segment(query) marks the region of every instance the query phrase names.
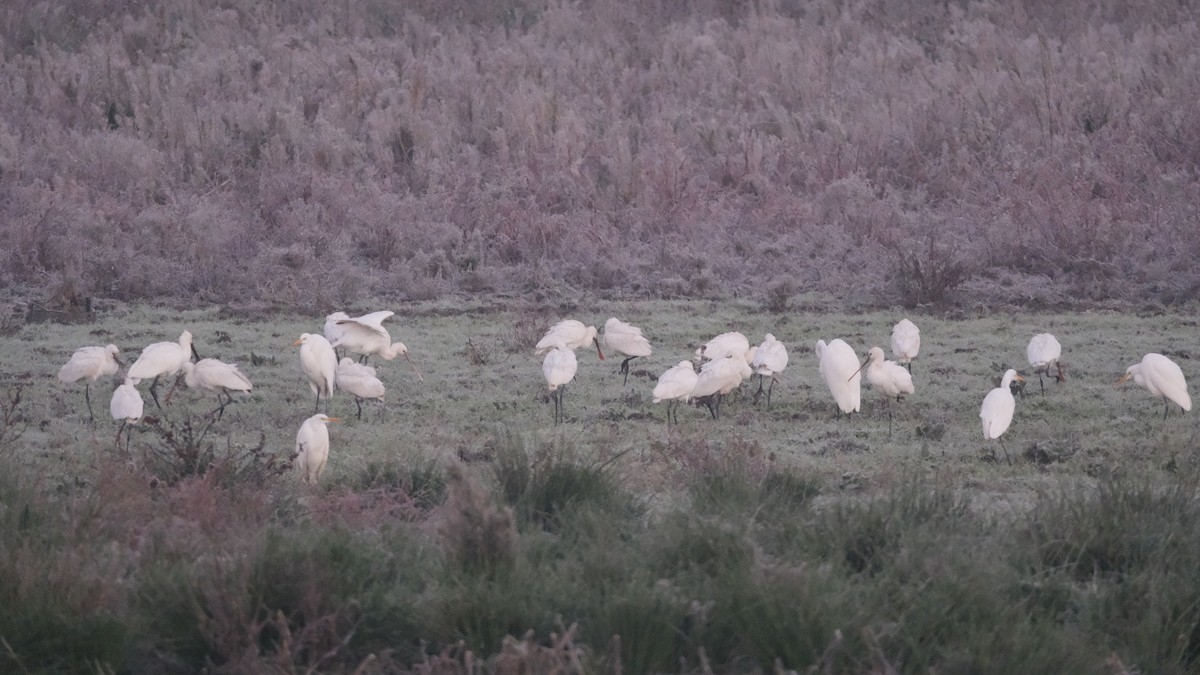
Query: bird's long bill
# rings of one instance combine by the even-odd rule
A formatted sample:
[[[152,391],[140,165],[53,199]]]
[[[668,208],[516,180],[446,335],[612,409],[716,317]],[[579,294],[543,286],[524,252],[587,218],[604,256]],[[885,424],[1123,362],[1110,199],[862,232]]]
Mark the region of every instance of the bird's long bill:
[[[1014,380],[1022,382],[1025,382],[1026,380],[1024,377],[1019,374],[1015,375],[1014,376]]]
[[[1131,378],[1131,374],[1127,373],[1123,374],[1113,386],[1118,386],[1122,384]]]
[[[847,379],[847,383],[855,378],[854,377],[858,375],[861,371],[869,362],[869,360],[861,364],[859,368]]]
[[[293,342],[291,346],[293,347],[298,346],[302,344],[302,338],[298,338]]]
[[[599,344],[598,338],[593,338],[593,341],[596,347],[598,354],[599,360],[605,360],[605,356],[601,349],[600,342]]]
[[[415,365],[408,353],[405,353],[406,360],[410,365],[414,372],[418,378],[418,380],[423,382],[424,378]]]
[[[335,423],[340,422],[343,420],[340,418],[332,417],[328,417],[325,421],[328,423]]]
[[[113,359],[118,365],[118,366],[122,368],[125,367],[125,363],[118,358],[114,354]]]

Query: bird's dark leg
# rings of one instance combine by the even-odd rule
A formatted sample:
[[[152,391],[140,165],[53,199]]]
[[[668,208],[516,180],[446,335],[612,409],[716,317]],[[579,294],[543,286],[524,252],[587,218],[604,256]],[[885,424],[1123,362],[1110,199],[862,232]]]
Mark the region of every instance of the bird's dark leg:
[[[911,360],[905,364],[909,371],[910,375],[912,374],[912,369]]]
[[[1011,466],[1012,464],[1011,458],[1003,441],[1001,437],[998,439],[1005,454],[1007,463]]]
[[[368,356],[367,354],[361,354],[358,361],[361,364],[367,364]]]
[[[313,414],[317,414],[319,407],[320,395],[319,390],[316,395],[314,406],[314,410]]]
[[[887,412],[889,424],[889,437],[892,433],[893,427],[892,400],[891,402],[890,396],[887,400]]]
[[[629,363],[637,356],[630,356],[623,360],[621,365],[620,372],[624,374],[624,384],[627,384],[628,377],[629,371]]]
[[[704,403],[710,412],[713,419],[717,418],[716,412],[713,405],[713,395],[710,395],[703,398]]]
[[[156,375],[149,389],[149,393],[151,393],[152,398],[157,408],[161,410],[161,406],[158,399],[156,394],[159,377]]]
[[[1164,414],[1163,419],[1165,422],[1168,418],[1170,406],[1170,402],[1164,396]]]
[[[721,410],[721,406],[724,398],[724,395],[718,392],[715,396],[716,396],[716,417],[714,418],[719,418]]]
[[[759,386],[753,397],[752,401],[754,405],[757,405],[764,390],[764,375],[758,374]]]
[[[119,449],[120,446],[119,442],[121,437],[122,431],[124,430],[128,420],[122,420],[121,426],[119,428],[115,438],[114,445]]]
[[[90,400],[90,382],[85,384],[85,399],[89,412],[89,421],[94,423],[94,416],[91,405]]]
[[[1044,388],[1043,371],[1039,369],[1038,373],[1039,377],[1039,384],[1042,396],[1044,397]]]
[[[356,419],[361,420],[362,415],[361,402],[361,398],[356,396],[355,401],[357,409],[357,414]]]
[[[773,373],[770,385],[767,390],[767,409],[770,410],[771,399],[774,385],[776,381],[775,375]]]

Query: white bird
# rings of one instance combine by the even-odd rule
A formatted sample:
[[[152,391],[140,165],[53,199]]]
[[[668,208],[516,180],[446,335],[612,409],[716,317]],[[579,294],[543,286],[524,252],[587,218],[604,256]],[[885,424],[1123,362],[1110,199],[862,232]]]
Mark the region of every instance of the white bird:
[[[161,408],[156,393],[159,377],[175,375],[181,371],[184,363],[190,361],[193,356],[200,359],[192,343],[193,337],[191,333],[185,330],[181,334],[177,342],[160,342],[151,344],[144,348],[138,358],[130,367],[126,376],[135,386],[142,380],[154,378],[149,390],[157,407]],[[179,380],[178,377],[172,387],[172,393]]]
[[[731,354],[708,362],[702,366],[692,393],[693,399],[703,399],[714,420],[719,417],[721,403],[725,395],[731,392],[753,373],[743,354]]]
[[[672,411],[674,411],[676,424],[678,424],[677,411],[680,402],[686,403],[690,401],[698,379],[693,363],[689,360],[684,360],[666,371],[659,377],[653,392],[653,404],[664,400],[668,402],[667,413],[667,422],[671,421]]]
[[[219,406],[214,412],[219,420],[225,407],[234,401],[231,391],[248,392],[252,390],[252,384],[248,377],[241,372],[236,365],[230,364],[208,357],[195,363],[185,362],[183,366],[184,381],[188,388],[203,388],[217,393]]]
[[[123,384],[115,388],[110,404],[110,414],[113,419],[121,421],[114,443],[119,446],[119,441],[122,433],[125,429],[127,424],[136,424],[142,417],[144,413],[144,403],[140,393],[127,377]],[[129,442],[129,437],[126,433],[127,447]]]
[[[601,348],[598,338],[598,330],[593,326],[585,326],[582,322],[575,320],[563,320],[551,327],[535,346],[535,354],[544,354],[562,344],[573,351],[592,342],[595,346],[600,360],[604,360],[605,356]]]
[[[339,422],[340,418],[330,417],[324,414],[316,414],[306,419],[297,433],[295,449],[296,465],[306,483],[315,484],[324,470],[328,459],[330,445],[327,424]]]
[[[750,364],[753,372],[759,375],[760,386],[755,396],[756,403],[763,391],[763,381],[765,377],[771,377],[771,384],[766,393],[767,401],[767,408],[769,409],[773,387],[780,373],[787,368],[788,360],[786,345],[775,338],[773,334],[768,333],[764,337],[764,341],[757,347],[753,349],[754,354]]]
[[[323,327],[323,335],[331,344],[335,343],[345,335],[346,331],[344,327],[340,326],[338,322],[344,320],[348,320],[351,318],[344,312],[339,311],[327,315]]]
[[[604,327],[604,344],[611,352],[626,356],[621,365],[620,372],[624,374],[624,384],[628,384],[629,362],[635,358],[649,356],[653,351],[648,339],[643,334],[641,328],[637,327],[613,317],[607,320]]]
[[[1132,378],[1136,384],[1143,387],[1156,397],[1164,399],[1164,420],[1169,412],[1169,401],[1177,404],[1185,412],[1191,410],[1191,401],[1185,378],[1180,367],[1166,356],[1156,353],[1147,353],[1140,363],[1129,366],[1117,383],[1119,385]]]
[[[918,354],[920,346],[920,332],[917,326],[906,317],[894,326],[891,337],[891,350],[894,357],[899,364],[906,366],[911,374],[911,362]]]
[[[561,343],[551,348],[543,360],[543,373],[555,404],[555,426],[565,421],[563,398],[566,386],[574,377],[577,371],[577,359],[573,350],[566,345]]]
[[[122,364],[118,358],[119,350],[114,344],[103,346],[87,346],[77,349],[66,363],[60,369],[57,376],[63,383],[72,383],[85,379],[85,399],[89,412],[89,418],[94,422],[94,415],[91,408],[90,399],[90,383],[94,382],[101,377],[114,375]]]
[[[376,375],[375,368],[362,364],[358,364],[348,357],[343,357],[338,365],[336,373],[336,389],[349,393],[354,396],[357,408],[357,419],[361,419],[361,403],[363,399],[378,399],[382,401],[386,391],[383,384]]]
[[[391,311],[378,311],[358,317],[335,320],[335,326],[343,333],[330,343],[334,348],[345,347],[348,351],[362,355],[361,362],[365,363],[371,354],[375,354],[386,360],[391,360],[398,356],[404,356],[419,379],[423,382],[423,377],[412,361],[406,345],[401,342],[392,342],[390,335],[381,322],[395,314]],[[326,318],[327,325],[330,317]]]
[[[858,359],[853,349],[841,339],[835,339],[827,344],[822,339],[816,342],[816,354],[819,360],[819,371],[833,396],[840,412],[848,414],[859,411],[861,407],[861,373],[855,372],[859,367]]]
[[[892,427],[892,418],[891,401],[893,397],[899,402],[904,396],[914,393],[914,388],[911,373],[894,361],[886,360],[883,349],[879,347],[872,347],[869,351],[869,360],[855,372],[856,376],[865,367],[868,382],[876,389],[884,393],[887,399],[889,424],[889,433]]]
[[[1014,369],[1008,369],[1005,373],[999,386],[991,390],[984,398],[981,406],[980,413],[984,438],[988,440],[999,439],[1007,461],[1011,465],[1011,459],[1001,437],[1007,430],[1011,423],[1015,409],[1015,399],[1010,389],[1012,381],[1025,381]]]
[[[310,387],[316,398],[314,413],[319,406],[319,402],[323,397],[327,400],[331,399],[335,386],[337,363],[337,358],[332,346],[322,335],[303,333],[291,346],[300,345],[300,353],[301,369],[310,382]]]
[[[1047,333],[1034,335],[1027,347],[1027,359],[1033,369],[1039,376],[1039,382],[1042,394],[1044,397],[1044,384],[1043,375],[1050,375],[1050,367],[1054,367],[1056,372],[1055,377],[1058,382],[1065,381],[1066,377],[1064,367],[1058,363],[1062,350],[1061,345],[1054,335]]]
[[[721,334],[713,338],[696,350],[696,361],[711,361],[723,358],[730,355],[737,355],[745,359],[748,364],[751,359],[746,357],[751,348],[748,338],[740,332],[733,331]]]

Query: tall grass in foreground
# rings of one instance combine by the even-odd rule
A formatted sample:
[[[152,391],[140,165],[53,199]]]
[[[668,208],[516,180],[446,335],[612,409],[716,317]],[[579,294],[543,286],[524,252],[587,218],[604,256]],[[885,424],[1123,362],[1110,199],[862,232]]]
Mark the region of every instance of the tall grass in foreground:
[[[827,488],[807,476],[754,463],[752,455],[701,444],[710,461],[677,463],[663,485],[673,496],[654,505],[629,491],[616,465],[585,458],[563,441],[533,442],[513,433],[496,439],[491,463],[445,468],[369,465],[364,472],[308,492],[289,480],[238,481],[201,475],[150,487],[135,463],[98,463],[95,479],[71,497],[56,496],[11,460],[0,468],[0,668],[8,672],[83,670],[138,672],[502,672],[559,670],[572,672],[758,672],[782,668],[826,672],[1128,672],[1187,673],[1200,668],[1200,504],[1191,475],[1162,486],[1124,479],[1047,494],[1029,512],[1001,519],[979,513],[960,492],[919,476],[905,478],[875,497],[856,499],[821,493]]]

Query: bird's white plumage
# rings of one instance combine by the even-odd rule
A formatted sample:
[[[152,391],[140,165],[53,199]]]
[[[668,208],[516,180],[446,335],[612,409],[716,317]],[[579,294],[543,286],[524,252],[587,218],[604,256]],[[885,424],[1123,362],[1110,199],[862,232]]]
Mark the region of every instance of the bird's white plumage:
[[[334,347],[344,347],[351,352],[368,356],[377,355],[386,360],[391,360],[400,355],[407,355],[408,349],[402,342],[392,342],[390,335],[381,323],[395,313],[387,310],[370,313],[359,317],[335,319],[335,334],[339,329],[341,334],[330,344]]]
[[[856,353],[847,343],[840,339],[835,339],[826,345],[825,340],[817,340],[816,351],[819,361],[819,370],[830,391],[840,411],[844,413],[857,412],[861,407],[861,373],[855,373],[860,367]]]
[[[330,445],[327,424],[331,422],[336,422],[341,420],[322,414],[316,414],[306,419],[297,433],[295,447],[296,457],[295,462],[303,480],[308,483],[316,483],[324,470],[328,459]]]
[[[691,361],[686,359],[666,371],[660,376],[654,388],[652,395],[654,404],[666,400],[679,400],[685,402],[690,401],[697,382],[698,376]]]
[[[1032,337],[1027,347],[1027,360],[1034,370],[1046,370],[1051,364],[1055,363],[1060,359],[1062,351],[1061,345],[1054,335],[1047,333],[1041,333]]]
[[[775,338],[773,334],[768,333],[764,336],[764,340],[755,350],[750,363],[754,373],[765,376],[774,376],[786,369],[788,362],[788,353],[784,344]]]
[[[127,377],[125,382],[115,389],[110,404],[110,413],[113,420],[135,423],[141,419],[144,413],[144,402],[140,393]]]
[[[1006,432],[1012,421],[1015,409],[1015,399],[1011,391],[1010,386],[1014,379],[1021,379],[1015,370],[1009,369],[1005,373],[999,386],[991,390],[985,397],[981,405],[980,414],[983,435],[985,439],[996,439]]]
[[[911,362],[918,354],[920,346],[920,332],[917,326],[906,318],[894,325],[891,337],[891,351],[897,362],[902,364]]]
[[[84,379],[93,382],[101,377],[113,375],[118,371],[119,365],[117,357],[119,350],[114,344],[103,346],[87,346],[77,349],[72,355],[66,364],[61,367],[57,375],[58,379],[66,383],[72,383]]]
[[[351,318],[344,312],[338,311],[327,315],[323,327],[323,336],[332,344],[339,340],[345,333],[345,329],[337,322]]]
[[[702,366],[692,393],[692,398],[700,398],[716,394],[724,395],[730,393],[753,373],[749,365],[744,358],[743,354],[732,354],[707,362]]]
[[[377,378],[375,369],[369,366],[355,363],[351,358],[345,357],[339,362],[336,373],[336,386],[338,390],[345,391],[356,397],[364,399],[382,399],[386,392],[385,385]]]
[[[713,361],[731,355],[736,355],[743,358],[747,363],[751,360],[745,357],[750,350],[750,344],[748,338],[742,333],[735,331],[731,331],[716,336],[697,349],[696,355],[701,360]]]
[[[204,388],[212,391],[223,392],[235,391],[248,392],[252,390],[252,384],[248,377],[241,372],[236,365],[230,364],[211,358],[205,358],[195,363],[187,362],[183,364],[184,381],[189,388]]]
[[[192,334],[186,330],[181,333],[178,342],[160,342],[151,344],[144,348],[138,358],[130,367],[126,376],[135,386],[142,380],[151,379],[161,376],[169,376],[177,374],[182,368],[184,363],[190,361],[192,354]]]
[[[572,380],[577,372],[577,361],[574,351],[566,345],[560,344],[551,348],[543,360],[543,373],[550,391],[554,391]]]
[[[893,361],[886,360],[884,352],[881,347],[872,347],[869,351],[869,361],[865,368],[868,382],[876,389],[891,397],[911,394],[915,391],[911,375],[908,370]]]
[[[301,368],[308,380],[313,394],[319,398],[329,399],[334,391],[337,363],[336,355],[332,346],[323,335],[304,333],[292,345],[300,345],[300,356]]]
[[[643,334],[641,328],[637,327],[613,317],[607,320],[604,327],[604,346],[611,351],[627,356],[640,357],[648,356],[653,352],[649,341]]]
[[[547,332],[539,341],[535,347],[535,354],[544,354],[559,345],[563,345],[572,350],[586,345],[590,342],[595,344],[600,358],[604,358],[598,339],[598,332],[595,326],[588,326],[577,320],[562,320],[550,328]]]
[[[1185,411],[1191,411],[1191,401],[1184,375],[1180,367],[1168,357],[1157,353],[1147,353],[1141,362],[1128,367],[1124,376],[1119,380],[1118,385],[1131,378],[1157,398],[1165,398],[1177,404]]]

